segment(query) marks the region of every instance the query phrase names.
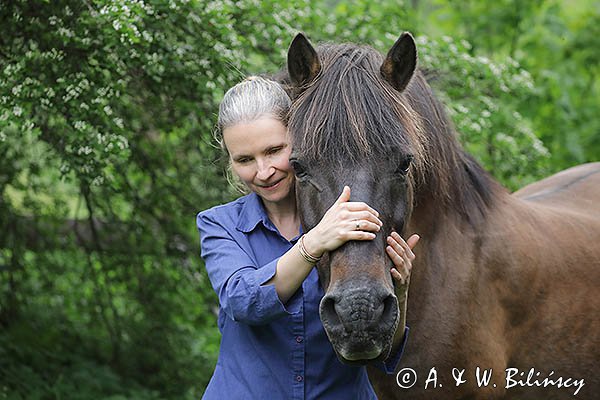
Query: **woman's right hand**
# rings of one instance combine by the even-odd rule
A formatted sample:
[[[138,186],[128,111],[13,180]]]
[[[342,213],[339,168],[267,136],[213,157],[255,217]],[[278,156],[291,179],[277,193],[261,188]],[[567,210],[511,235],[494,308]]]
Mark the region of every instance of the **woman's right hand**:
[[[320,257],[325,251],[333,251],[348,241],[353,240],[373,240],[383,224],[379,218],[379,213],[364,202],[350,202],[350,195],[351,191],[349,187],[345,186],[341,194],[329,210],[325,214],[319,223],[311,230],[305,234],[304,240],[304,244],[308,252],[316,257]]]

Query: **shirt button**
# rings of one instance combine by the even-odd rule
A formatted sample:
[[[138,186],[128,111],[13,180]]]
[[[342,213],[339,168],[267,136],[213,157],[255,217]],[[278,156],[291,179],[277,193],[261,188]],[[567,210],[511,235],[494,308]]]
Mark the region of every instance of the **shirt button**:
[[[303,341],[303,337],[301,336],[297,336],[295,339],[297,343],[302,343]]]
[[[303,381],[303,377],[301,375],[297,375],[296,377],[296,381],[298,382],[302,382]]]

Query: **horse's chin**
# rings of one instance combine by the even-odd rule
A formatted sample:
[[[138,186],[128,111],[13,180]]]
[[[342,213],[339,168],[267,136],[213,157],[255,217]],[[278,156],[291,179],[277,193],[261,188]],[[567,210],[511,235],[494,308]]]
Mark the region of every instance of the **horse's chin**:
[[[352,351],[345,346],[334,346],[334,349],[339,360],[343,363],[348,365],[359,366],[370,364],[381,361],[384,361],[388,358],[391,346],[384,346],[376,345],[369,349],[363,349],[359,351]]]

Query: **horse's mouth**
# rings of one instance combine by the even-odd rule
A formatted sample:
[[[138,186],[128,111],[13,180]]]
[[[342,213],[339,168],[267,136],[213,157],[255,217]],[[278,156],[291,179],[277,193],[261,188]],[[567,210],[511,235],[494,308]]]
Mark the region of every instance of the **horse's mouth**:
[[[336,352],[341,361],[347,364],[357,364],[362,365],[370,363],[379,359],[382,355],[382,348],[379,344],[378,346],[373,346],[370,350],[364,349],[366,350],[352,352],[345,348],[342,348],[337,351]]]
[[[391,348],[392,343],[393,329],[389,333],[373,332],[353,334],[348,332],[340,332],[330,331],[326,326],[326,331],[334,349],[340,361],[349,365],[363,365],[372,363],[378,361],[383,361],[388,358]]]

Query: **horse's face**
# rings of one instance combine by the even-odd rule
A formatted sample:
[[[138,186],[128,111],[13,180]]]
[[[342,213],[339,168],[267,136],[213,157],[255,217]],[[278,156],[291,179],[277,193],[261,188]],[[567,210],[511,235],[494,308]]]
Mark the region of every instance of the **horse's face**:
[[[294,40],[288,54],[288,67],[291,80],[296,83],[295,93],[299,93],[292,109],[289,126],[294,148],[290,161],[297,175],[296,193],[303,226],[306,231],[316,226],[347,184],[351,189],[351,201],[365,202],[380,213],[384,226],[373,241],[352,241],[325,255],[318,265],[319,275],[325,294],[320,305],[320,316],[331,343],[342,362],[362,364],[387,358],[400,320],[399,305],[390,271],[393,265],[385,250],[387,236],[394,230],[401,233],[411,210],[412,200],[409,169],[413,157],[412,146],[403,123],[390,99],[407,85],[415,69],[416,51],[412,37],[404,34],[394,46],[385,60],[355,51],[350,47],[333,48],[334,55],[322,60],[305,38],[299,34]],[[362,72],[372,70],[376,62],[376,77]]]
[[[351,187],[351,201],[362,201],[379,211],[383,226],[373,241],[351,241],[325,256],[317,266],[321,282],[326,292],[320,304],[320,316],[328,336],[341,360],[347,363],[363,363],[377,359],[385,359],[389,354],[391,343],[399,321],[399,308],[390,271],[393,265],[385,250],[387,236],[394,230],[401,232],[409,211],[410,195],[405,173],[410,157],[400,163],[400,170],[395,160],[382,160],[378,163],[334,169],[318,164],[308,165],[299,158],[291,161],[298,174],[296,190],[303,226],[308,230],[315,226],[340,194],[345,184]]]

